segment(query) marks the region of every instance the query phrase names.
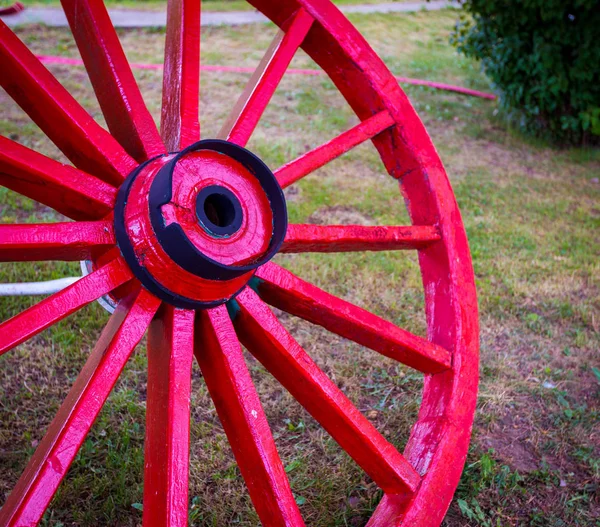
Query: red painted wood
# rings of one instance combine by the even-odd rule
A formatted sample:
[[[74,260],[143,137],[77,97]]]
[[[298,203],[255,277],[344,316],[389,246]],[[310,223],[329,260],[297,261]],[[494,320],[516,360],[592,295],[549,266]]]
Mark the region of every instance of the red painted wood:
[[[133,182],[125,210],[126,228],[136,254],[142,264],[158,282],[168,289],[187,298],[200,301],[212,301],[226,299],[238,292],[254,274],[250,272],[231,280],[210,280],[201,278],[176,265],[158,242],[148,214],[148,192],[156,174],[170,158],[164,157],[149,163],[145,167],[144,177],[139,177]],[[207,170],[193,170],[197,165],[192,162],[199,154],[191,153],[192,169],[188,171],[188,177],[178,182],[178,165],[174,171],[174,194],[170,204],[163,206],[162,210],[167,222],[180,220],[183,228],[192,224],[180,215],[193,216],[194,229],[201,229],[196,220],[194,199],[194,183],[201,185],[199,181],[204,177],[211,177],[210,164]],[[246,229],[245,235],[251,244],[264,237],[265,233],[256,222],[255,229]],[[215,251],[221,243],[228,244],[228,240],[224,238],[217,241],[212,238]],[[243,198],[253,204],[252,196],[248,195]],[[186,230],[186,234],[192,238],[192,233]],[[247,250],[249,246],[244,246],[243,251]],[[242,197],[237,190],[237,196]],[[193,239],[195,245],[199,244]]]
[[[232,448],[242,475],[248,487],[250,495],[262,524],[266,527],[285,526],[290,527],[304,525],[290,488],[286,473],[277,451],[268,423],[245,362],[241,349],[225,306],[198,313],[196,356],[208,388]]]
[[[62,5],[103,113],[111,134],[132,157],[140,162],[165,152],[157,127],[145,104],[115,30],[103,2],[95,0],[61,0]]]
[[[368,527],[387,527],[401,525],[404,514],[411,504],[410,496],[401,494],[397,495],[388,494],[383,496],[377,508],[377,512],[372,516],[367,524]],[[432,503],[431,508],[436,506]],[[422,525],[428,525],[426,523]],[[435,524],[429,524],[433,526]]]
[[[438,375],[425,378],[421,409],[405,454],[425,477],[418,493],[394,526],[439,525],[448,507],[461,474],[466,457],[476,401],[478,378],[478,338],[477,307],[473,272],[464,227],[446,174],[429,136],[409,101],[385,66],[351,24],[329,3],[316,0],[297,0],[316,20],[315,27],[303,44],[303,48],[327,73],[357,113],[362,119],[378,110],[387,109],[399,125],[376,137],[374,141],[390,174],[398,179],[414,224],[439,225],[443,243],[434,245],[420,252],[419,257],[424,283],[429,339],[453,353],[453,369]],[[250,0],[252,4],[267,12],[272,6],[270,2]],[[271,18],[277,20],[276,12],[268,12]],[[379,509],[372,520],[378,522]]]
[[[321,252],[325,253],[357,251],[381,251],[405,249],[421,249],[440,239],[437,227],[433,226],[377,226],[289,224],[285,240],[280,252],[287,253]]]
[[[109,293],[132,278],[131,272],[120,258],[113,261],[84,277],[72,285],[59,292],[54,294],[28,309],[0,324],[0,355],[20,344],[57,322],[104,295]]]
[[[391,323],[367,311],[341,299],[329,294],[315,286],[304,281],[288,271],[272,263],[261,266],[256,275],[259,280],[259,294],[265,301],[277,308],[321,326],[333,332],[425,373],[438,373],[451,367],[451,356],[449,352],[437,345],[402,329]]]
[[[356,146],[388,129],[394,125],[395,121],[388,112],[384,110],[366,119],[359,124],[328,142],[316,148],[278,169],[275,174],[281,186],[285,188],[295,182],[347,152]]]
[[[19,105],[77,167],[112,184],[118,184],[136,167],[136,163],[109,133],[97,124],[91,117],[4,23],[0,20],[0,84]]]
[[[268,250],[272,235],[273,225],[273,216],[268,198],[254,174],[238,162],[219,153],[205,151],[191,154],[182,158],[175,168],[173,175],[173,188],[176,189],[170,205],[163,208],[164,215],[173,221],[177,221],[196,248],[201,252],[212,259],[226,265],[244,265],[255,261]],[[243,219],[239,230],[231,236],[217,239],[206,232],[199,223],[196,208],[197,193],[203,188],[212,185],[218,185],[229,189],[239,201],[243,211]],[[241,288],[243,283],[235,291]]]
[[[312,360],[280,323],[276,317],[251,289],[247,288],[236,298],[241,310],[234,321],[241,342],[309,412],[384,491],[396,494],[415,491],[420,483],[420,476],[407,461],[375,428],[356,408],[343,393]]]
[[[91,258],[109,249],[115,242],[112,221],[98,221],[96,222],[73,222],[67,223],[43,224],[0,225],[0,262],[19,261],[35,261],[48,260],[77,261]]]
[[[163,85],[163,97],[161,117],[161,133],[169,152],[178,151],[200,139],[200,128],[198,119],[200,91],[200,32],[201,2],[197,0],[169,0],[167,6],[167,22]]]
[[[100,219],[112,211],[116,197],[116,189],[110,185],[71,166],[62,164],[8,139],[0,135],[0,184],[34,200],[46,205],[73,219]]]
[[[277,34],[253,75],[218,136],[245,147],[297,50],[310,30],[313,20],[304,10],[300,9],[294,16],[290,24]]]
[[[414,226],[437,226],[439,239],[418,248],[424,287],[428,328],[428,341],[406,333],[370,315],[294,278],[288,285],[299,290],[290,292],[280,285],[259,277],[258,288],[265,297],[271,295],[291,312],[300,311],[306,318],[426,371],[421,409],[400,466],[423,476],[414,492],[385,496],[370,521],[370,526],[439,526],[455,490],[467,452],[476,399],[478,338],[477,311],[473,274],[465,233],[447,176],[424,127],[392,75],[357,32],[332,3],[319,0],[249,0],[288,34],[278,36],[224,129],[225,137],[238,127],[241,143],[245,145],[298,45],[327,73],[362,122],[357,127],[281,169],[294,181],[366,139],[372,138],[390,175],[398,180]],[[0,77],[0,82],[77,165],[116,184],[136,165],[107,133],[97,126],[12,34],[0,24],[0,71],[10,73]],[[377,442],[352,421],[353,411],[319,398],[328,381],[280,326],[268,311],[256,320],[242,304],[251,296],[251,309],[265,309],[248,290],[239,297],[242,306],[235,323],[249,343],[259,343],[252,350],[263,357],[284,382],[293,385],[295,395],[313,405],[313,411],[326,414],[328,427],[343,422],[341,438],[355,445],[355,454],[364,456],[393,481],[382,484],[385,491],[400,492],[406,487],[380,456],[359,442]],[[5,337],[5,343],[34,333],[83,301],[80,292],[71,294],[64,305],[40,308],[41,318],[31,313],[0,326],[0,335],[17,333],[16,339]],[[216,284],[195,282],[165,263],[150,240],[138,254],[160,270],[164,279],[202,296]],[[65,209],[77,193],[60,198],[60,182],[41,169],[44,184],[35,191],[38,176],[18,188]],[[369,234],[354,232],[351,239],[338,240],[337,247],[373,247]],[[71,212],[83,219],[99,219],[93,206],[89,217],[85,215],[84,199],[78,198]],[[166,56],[185,57],[187,43],[178,48],[173,40],[174,53]],[[295,238],[303,247],[315,242],[315,233],[308,237]],[[0,173],[0,180],[15,183],[19,175]],[[176,72],[172,82],[196,82],[186,74],[178,80]],[[291,31],[290,24],[300,26],[301,17],[306,23],[304,30]],[[321,248],[336,246],[329,238],[317,246]],[[110,257],[108,253],[97,260],[97,264]],[[146,229],[145,235],[149,241],[153,233]],[[139,217],[132,215],[131,229]],[[351,413],[341,416],[339,408]],[[281,52],[287,40],[289,50]]]
[[[143,517],[143,527],[186,527],[188,523],[188,468],[189,462],[191,373],[194,344],[194,312],[179,309],[163,304],[150,326],[148,336],[148,384],[147,393]]]
[[[0,525],[8,527],[37,525],[65,475],[131,354],[145,333],[146,329],[159,305],[159,301],[143,289],[122,301],[108,323],[90,356],[13,491],[0,511]]]

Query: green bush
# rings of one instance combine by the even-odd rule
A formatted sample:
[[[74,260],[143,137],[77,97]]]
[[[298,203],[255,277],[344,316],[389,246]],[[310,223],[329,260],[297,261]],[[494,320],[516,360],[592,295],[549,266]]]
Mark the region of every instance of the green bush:
[[[502,108],[509,119],[524,131],[562,143],[600,143],[600,0],[460,0],[465,10],[452,38],[457,49],[464,54],[481,60],[484,70],[498,91]]]

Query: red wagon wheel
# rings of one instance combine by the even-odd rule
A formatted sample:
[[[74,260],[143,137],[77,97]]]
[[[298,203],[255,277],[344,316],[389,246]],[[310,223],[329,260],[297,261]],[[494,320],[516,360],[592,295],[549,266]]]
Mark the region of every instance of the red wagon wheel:
[[[476,400],[478,372],[478,325],[473,273],[464,228],[445,172],[425,129],[396,81],[349,21],[327,0],[254,0],[250,3],[281,28],[217,139],[200,141],[198,114],[200,46],[200,1],[169,0],[162,113],[160,134],[143,101],[104,5],[96,0],[63,0],[62,3],[111,133],[100,127],[10,30],[0,21],[0,82],[4,88],[76,166],[65,166],[6,138],[0,138],[0,183],[75,220],[67,223],[0,226],[0,261],[92,260],[92,273],[0,325],[0,354],[7,351],[98,298],[109,295],[118,306],[83,369],[0,514],[0,525],[37,525],[135,346],[149,327],[143,524],[187,526],[190,381],[192,360],[195,355],[263,525],[304,525],[242,354],[240,342],[277,378],[381,488],[385,494],[367,525],[439,526],[456,488],[467,451]],[[397,451],[353,405],[282,326],[267,304],[305,319],[424,373],[424,388],[420,411],[403,454]],[[421,338],[304,281],[268,260],[277,253],[397,250],[417,249],[425,293],[428,339]],[[399,181],[413,224],[409,226],[339,226],[288,225],[282,189],[371,138],[391,176]],[[324,69],[359,117],[360,124],[273,172],[244,147],[299,46]]]

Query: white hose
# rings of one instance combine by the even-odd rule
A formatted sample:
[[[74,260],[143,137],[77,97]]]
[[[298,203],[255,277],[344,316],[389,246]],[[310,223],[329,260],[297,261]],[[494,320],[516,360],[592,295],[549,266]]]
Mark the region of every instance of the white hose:
[[[60,291],[71,285],[92,272],[92,263],[89,261],[81,261],[80,264],[82,272],[82,276],[76,277],[70,277],[48,281],[33,282],[25,283],[0,283],[0,297],[7,296],[32,296],[51,295]],[[116,310],[116,303],[110,296],[106,295],[101,297],[97,300],[100,305],[111,314]]]
[[[0,283],[0,296],[25,296],[48,295],[58,292],[78,281],[82,277],[71,277],[47,281],[9,284],[5,283]]]

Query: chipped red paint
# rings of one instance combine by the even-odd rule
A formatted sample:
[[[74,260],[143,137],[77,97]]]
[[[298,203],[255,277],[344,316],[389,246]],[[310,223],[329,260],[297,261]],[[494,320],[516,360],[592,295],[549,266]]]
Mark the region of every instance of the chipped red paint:
[[[65,165],[46,157],[0,135],[0,184],[23,195],[42,203],[75,220],[100,219],[111,212],[116,198],[116,189],[110,185],[71,166]]]
[[[257,289],[263,299],[270,304],[286,312],[320,325],[333,332],[425,373],[437,373],[448,369],[451,364],[451,355],[447,350],[411,333],[406,331],[375,315],[348,302],[342,300],[295,276],[290,272],[271,263],[264,266],[257,272],[258,284]]]
[[[212,153],[196,152],[182,158],[174,170],[173,179],[174,194],[170,203],[164,206],[162,211],[167,223],[176,222],[180,224],[196,248],[203,249],[212,241],[209,256],[225,264],[236,258],[236,245],[242,245],[242,249],[237,249],[246,259],[256,255],[255,246],[258,251],[264,246],[265,224],[264,218],[256,216],[260,205],[268,209],[268,204],[259,201],[254,188],[246,179],[249,175],[244,169],[221,156]],[[251,277],[251,272],[232,280],[220,281],[201,278],[183,269],[174,262],[157,240],[148,212],[148,200],[149,190],[158,172],[171,158],[167,156],[153,161],[145,165],[143,174],[134,181],[127,202],[125,213],[127,233],[140,264],[163,286],[171,291],[196,301],[207,302],[228,298],[239,291]],[[235,191],[239,200],[246,204],[249,212],[241,229],[233,237],[216,239],[207,235],[199,225],[196,217],[195,198],[201,190],[217,182]],[[243,195],[241,189],[246,191]]]
[[[280,209],[274,208],[249,169],[227,156],[208,150],[178,152],[199,140],[200,3],[193,0],[169,0],[160,135],[148,112],[103,5],[94,0],[62,0],[110,131],[101,128],[11,31],[0,21],[0,55],[1,85],[78,168],[60,164],[6,138],[0,138],[0,183],[77,221],[42,225],[0,225],[0,261],[92,260],[94,270],[74,284],[0,324],[0,355],[106,294],[119,305],[28,467],[0,511],[0,526],[37,525],[131,353],[149,326],[147,423],[143,526],[184,527],[188,516],[189,419],[192,357],[194,353],[263,526],[301,526],[304,524],[243,356],[240,340],[386,493],[367,525],[374,527],[439,526],[452,499],[467,453],[476,400],[478,373],[478,324],[473,272],[465,233],[448,178],[421,122],[395,79],[351,24],[326,0],[253,0],[249,2],[281,28],[222,129],[221,137],[245,146],[299,47],[328,75],[359,117],[357,125],[274,172],[281,186],[289,186],[367,140],[373,141],[390,175],[398,181],[413,224],[404,226],[289,225],[280,253],[417,250],[423,281],[428,330],[426,338],[417,336],[378,316],[322,290],[271,262],[231,279],[205,279],[175,263],[176,257],[162,246],[150,212],[149,191],[160,169],[175,158],[170,199],[157,207],[165,224],[178,226],[196,251],[222,266],[239,267],[266,260]],[[420,412],[403,453],[382,436],[284,328],[267,304],[302,318],[425,374]],[[239,227],[222,235],[206,229],[196,203],[198,195],[213,184],[226,190],[242,213]],[[175,307],[174,296],[161,301],[144,288],[138,267],[148,270],[157,282],[188,298],[229,303],[195,312]],[[123,252],[122,230],[133,247],[133,260]],[[210,208],[205,214],[226,214]]]
[[[60,0],[82,57],[111,134],[134,159],[140,162],[166,152],[153,119],[145,104],[128,62],[104,4],[96,0]]]
[[[288,229],[284,244],[279,252],[286,253],[321,252],[378,251],[409,249],[422,249],[441,238],[436,226],[374,226],[342,225],[300,225],[290,224]]]
[[[117,259],[100,268],[63,290],[49,297],[1,324],[0,341],[0,354],[6,352],[40,332],[105,294],[109,293],[132,278],[132,275],[121,259]]]
[[[222,306],[198,313],[196,356],[209,390],[260,519],[265,526],[276,525],[295,527],[304,525],[290,487],[288,479],[274,442],[271,431],[245,362],[242,351],[226,308]]]
[[[180,309],[164,304],[151,324],[148,335],[148,373],[144,484],[143,527],[183,527],[187,526],[190,404],[192,362],[194,347],[194,312]]]
[[[384,491],[397,494],[415,490],[420,482],[420,477],[402,455],[390,444],[380,434],[346,397],[343,393],[318,367],[283,327],[275,316],[250,288],[246,288],[236,299],[240,307],[240,314],[235,318],[236,328],[241,342],[313,416]]]
[[[161,134],[169,151],[178,151],[201,139],[198,116],[200,84],[200,16],[201,2],[197,0],[170,0],[167,9],[167,26],[163,86],[163,100],[161,116]]]
[[[119,184],[136,167],[136,163],[109,133],[97,124],[87,112],[65,89],[6,25],[0,19],[0,69],[3,73],[0,77],[0,84],[5,90],[77,167],[112,184]]]
[[[279,31],[256,70],[220,132],[219,137],[235,143],[241,146],[245,146],[273,95],[297,50],[301,45],[312,25],[314,19],[301,8],[290,18],[291,22],[284,24],[284,30]]]
[[[268,200],[256,178],[248,170],[235,160],[211,151],[194,152],[180,160],[173,174],[173,184],[178,190],[172,201],[173,220],[180,224],[190,239],[199,250],[214,260],[226,265],[243,265],[256,259],[268,249],[271,227],[273,219]],[[237,198],[244,212],[241,228],[231,236],[216,239],[199,226],[195,209],[196,205],[194,199],[201,189],[216,185],[226,188]]]
[[[143,336],[160,302],[142,289],[137,292],[122,301],[106,327],[64,402],[10,496],[0,511],[0,526],[14,526],[37,525],[65,475],[132,352]]]
[[[384,110],[366,119],[358,125],[321,146],[307,153],[277,170],[275,174],[283,189],[321,167],[365,141],[393,126],[395,123],[388,111]]]
[[[17,261],[37,261],[50,260],[77,261],[94,258],[105,252],[115,244],[114,232],[112,223],[108,221],[42,224],[0,225],[0,262]]]

